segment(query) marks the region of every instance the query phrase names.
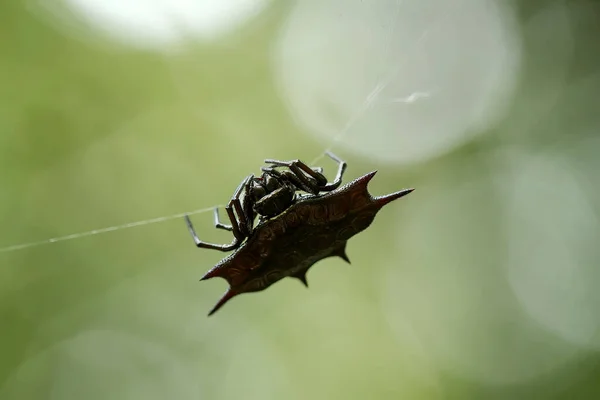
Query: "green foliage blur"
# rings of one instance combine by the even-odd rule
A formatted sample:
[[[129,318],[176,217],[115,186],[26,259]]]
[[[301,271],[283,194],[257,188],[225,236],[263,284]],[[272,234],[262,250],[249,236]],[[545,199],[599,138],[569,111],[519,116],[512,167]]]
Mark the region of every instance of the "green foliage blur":
[[[385,209],[370,228],[348,244],[352,267],[337,259],[325,260],[309,272],[310,290],[288,278],[262,293],[239,296],[210,318],[205,316],[227,287],[222,280],[197,281],[223,254],[195,248],[181,218],[15,251],[0,252],[0,399],[458,399],[592,399],[600,397],[599,298],[589,297],[586,312],[557,330],[548,329],[554,308],[543,322],[515,296],[506,264],[510,264],[512,218],[524,224],[518,232],[527,232],[533,211],[556,205],[542,220],[559,238],[530,251],[537,254],[553,251],[552,243],[566,243],[552,219],[577,220],[564,197],[573,185],[589,195],[589,212],[580,217],[591,224],[584,238],[573,239],[586,267],[598,267],[599,180],[600,74],[600,7],[597,2],[574,0],[588,11],[562,15],[570,24],[571,40],[566,58],[556,59],[556,47],[547,45],[555,22],[546,21],[531,29],[531,17],[558,0],[514,2],[524,52],[518,87],[505,117],[486,133],[447,154],[413,165],[384,165],[338,150],[349,161],[348,179],[379,169],[370,189],[377,195],[415,186],[417,191]],[[9,0],[0,5],[0,248],[224,204],[243,177],[258,170],[264,158],[313,160],[330,144],[308,136],[290,115],[272,79],[270,48],[290,3],[274,2],[246,25],[212,43],[188,41],[184,51],[160,52],[139,49],[98,36],[88,27],[71,36],[30,10],[35,2]],[[530,173],[541,186],[517,185],[530,203],[523,216],[509,206],[514,182],[525,176],[525,158],[549,156],[562,160],[582,178],[575,184],[542,164]],[[199,235],[213,242],[229,242],[229,234],[213,229],[211,212],[192,216]],[[576,294],[580,287],[564,276],[539,271],[539,279],[567,285],[561,293]],[[600,275],[592,271],[581,285],[600,286]],[[560,305],[576,312],[578,303],[550,295]],[[321,160],[330,175],[334,166]]]

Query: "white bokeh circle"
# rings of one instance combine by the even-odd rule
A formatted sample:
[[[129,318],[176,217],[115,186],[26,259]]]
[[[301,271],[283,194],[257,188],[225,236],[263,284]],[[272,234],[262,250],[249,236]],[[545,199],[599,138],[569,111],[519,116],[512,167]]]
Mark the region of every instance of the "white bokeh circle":
[[[600,349],[600,271],[598,267],[600,260],[600,249],[597,242],[600,237],[600,189],[594,182],[600,166],[597,155],[600,150],[600,139],[593,137],[570,146],[566,143],[553,151],[526,158],[515,158],[512,163],[515,169],[513,186],[509,196],[510,204],[508,225],[509,233],[509,259],[507,265],[510,284],[525,311],[546,328],[563,338],[585,348]]]
[[[281,34],[275,50],[274,63],[281,94],[296,119],[315,136],[329,141],[341,131],[347,122],[356,119],[347,135],[341,141],[340,146],[359,155],[387,162],[406,163],[429,159],[452,149],[468,140],[475,134],[487,128],[503,115],[507,99],[513,92],[519,68],[520,46],[517,27],[510,9],[492,0],[465,0],[458,2],[429,1],[401,2],[392,0],[372,2],[338,0],[329,2],[297,2]],[[365,102],[370,102],[370,107],[362,112]]]
[[[62,28],[74,27],[73,21],[69,22],[69,18],[73,16],[110,38],[136,47],[159,49],[170,48],[184,40],[213,40],[232,31],[262,11],[268,3],[268,0],[126,0],[63,0],[58,2],[35,0],[31,0],[30,7],[41,10],[59,22]]]
[[[461,166],[455,165],[435,180],[421,186],[417,190],[419,200],[411,203],[410,211],[402,214],[397,223],[401,230],[396,239],[396,253],[391,255],[389,272],[383,277],[381,306],[390,325],[401,339],[408,325],[419,339],[421,347],[434,364],[445,370],[474,381],[501,385],[527,382],[561,368],[576,357],[580,349],[541,327],[521,310],[505,280],[504,260],[506,249],[501,202],[501,192],[496,192],[496,184],[504,175],[465,163]]]

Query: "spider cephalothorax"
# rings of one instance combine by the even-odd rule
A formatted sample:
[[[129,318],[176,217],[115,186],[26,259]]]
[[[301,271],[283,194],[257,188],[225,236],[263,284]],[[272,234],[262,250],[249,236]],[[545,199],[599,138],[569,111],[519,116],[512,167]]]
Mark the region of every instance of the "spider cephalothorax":
[[[306,272],[317,262],[329,257],[339,257],[349,262],[345,249],[348,240],[369,226],[381,208],[392,201],[411,193],[414,189],[406,189],[384,196],[372,197],[367,189],[368,182],[374,177],[373,171],[339,188],[346,164],[336,157],[329,154],[339,165],[335,180],[328,184],[320,168],[310,168],[298,161],[285,162],[266,160],[272,166],[263,168],[263,173],[258,179],[250,175],[238,188],[227,208],[232,226],[222,225],[215,210],[216,227],[233,231],[235,238],[230,245],[216,245],[199,240],[187,215],[186,222],[197,246],[225,251],[236,249],[232,254],[222,260],[204,275],[201,280],[217,277],[224,278],[231,286],[208,315],[213,314],[228,301],[238,294],[261,291],[285,277],[294,277],[307,286]],[[253,221],[257,213],[262,218],[254,228]],[[297,196],[297,191],[306,191],[309,195]],[[288,167],[283,171],[276,171],[276,167]],[[245,192],[244,199],[240,200],[241,191]]]
[[[338,164],[338,170],[334,180],[331,184],[322,173],[322,167],[310,168],[301,160],[281,161],[269,159],[265,160],[267,167],[262,167],[262,175],[258,177],[251,175],[244,179],[237,188],[226,208],[231,225],[227,225],[220,222],[218,208],[214,210],[215,228],[231,231],[234,236],[232,243],[223,245],[208,243],[199,239],[196,234],[189,218],[185,217],[188,228],[193,237],[197,247],[215,249],[223,251],[230,251],[240,246],[243,241],[252,235],[256,216],[260,218],[259,223],[280,214],[292,205],[297,199],[296,192],[303,191],[317,197],[322,192],[329,192],[339,187],[347,164],[332,153],[325,153]],[[281,171],[277,168],[288,168]]]

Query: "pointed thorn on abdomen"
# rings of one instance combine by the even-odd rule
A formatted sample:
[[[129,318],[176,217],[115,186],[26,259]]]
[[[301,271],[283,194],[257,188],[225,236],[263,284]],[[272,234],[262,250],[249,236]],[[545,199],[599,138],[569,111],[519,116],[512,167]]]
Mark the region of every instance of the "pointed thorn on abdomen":
[[[208,316],[212,315],[217,311],[227,302],[232,298],[237,295],[240,294],[230,288],[229,288],[222,297],[216,304],[210,312],[209,312]]]
[[[416,189],[412,188],[408,188],[410,189],[405,189],[388,195],[376,197],[375,200],[378,204],[382,207],[387,204],[412,192]]]
[[[291,276],[299,280],[304,286],[308,288],[309,286],[307,281],[306,274],[307,271],[305,270],[306,271],[301,271]]]

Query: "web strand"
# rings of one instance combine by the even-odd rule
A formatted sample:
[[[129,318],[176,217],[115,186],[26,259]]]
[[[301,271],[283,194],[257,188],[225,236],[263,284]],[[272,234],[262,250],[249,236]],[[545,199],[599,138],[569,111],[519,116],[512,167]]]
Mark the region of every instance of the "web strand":
[[[181,213],[139,221],[119,225],[72,234],[64,236],[56,237],[39,241],[24,243],[0,248],[0,253],[15,251],[37,246],[71,240],[120,230],[152,224],[163,222],[175,219],[182,218],[186,215],[192,215],[204,213],[214,210],[215,207],[224,207],[221,205],[196,210],[185,213]]]
[[[0,248],[0,253],[4,253],[60,242],[136,227],[164,222],[171,220],[182,218],[186,215],[193,215],[205,213],[224,206],[218,205],[181,213],[118,225],[62,236],[36,241],[7,246]],[[380,96],[381,92],[385,90],[394,77],[399,73],[405,63],[399,63],[384,77],[379,78],[373,90],[366,96],[365,100],[356,112],[352,114],[346,123],[338,133],[334,136],[329,145],[322,153],[311,162],[313,166],[320,160],[340,142],[349,132],[354,125],[375,102]],[[391,42],[396,25],[401,2],[397,0],[393,23],[390,28],[389,35],[384,56],[389,57],[390,53]],[[391,102],[398,103],[411,103],[422,97],[429,97],[430,92],[415,92],[406,97],[401,98],[397,97],[391,100]],[[426,30],[421,37],[416,41],[414,45],[418,45],[427,34]]]

